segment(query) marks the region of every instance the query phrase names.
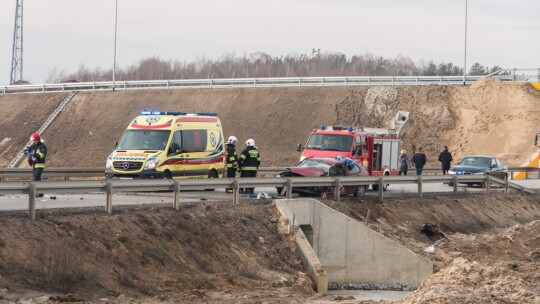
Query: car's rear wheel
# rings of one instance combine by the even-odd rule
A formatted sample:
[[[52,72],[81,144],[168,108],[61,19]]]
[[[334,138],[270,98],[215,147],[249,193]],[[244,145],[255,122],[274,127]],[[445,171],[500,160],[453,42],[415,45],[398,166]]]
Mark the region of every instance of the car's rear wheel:
[[[367,187],[369,186],[361,186],[357,187],[353,195],[355,196],[353,197],[357,197],[364,196],[367,190]]]

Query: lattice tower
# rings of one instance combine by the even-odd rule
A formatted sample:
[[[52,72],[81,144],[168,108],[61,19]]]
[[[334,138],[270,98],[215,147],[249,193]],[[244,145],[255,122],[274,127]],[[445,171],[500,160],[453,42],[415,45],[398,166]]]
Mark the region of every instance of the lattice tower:
[[[23,80],[23,0],[16,0],[15,20],[13,40],[12,58],[11,73],[10,80],[10,84],[13,84],[19,81]]]

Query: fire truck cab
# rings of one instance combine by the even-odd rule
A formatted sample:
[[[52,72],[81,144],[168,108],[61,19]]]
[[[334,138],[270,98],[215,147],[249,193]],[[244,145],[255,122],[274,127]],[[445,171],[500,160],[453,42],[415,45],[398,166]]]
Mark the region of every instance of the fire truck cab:
[[[335,157],[339,155],[352,159],[366,168],[371,176],[392,175],[398,175],[400,143],[398,133],[392,129],[357,128],[321,125],[319,129],[314,129],[311,133],[305,146],[297,144],[297,150],[302,152],[300,161],[306,158],[317,157]],[[372,185],[373,190],[378,190],[378,185]],[[388,187],[385,185],[384,190]]]

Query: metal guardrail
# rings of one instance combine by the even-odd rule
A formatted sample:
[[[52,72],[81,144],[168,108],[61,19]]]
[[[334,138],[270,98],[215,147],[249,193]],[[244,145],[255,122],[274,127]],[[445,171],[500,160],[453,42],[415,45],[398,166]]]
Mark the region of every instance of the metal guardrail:
[[[78,91],[102,91],[125,90],[158,89],[214,88],[275,87],[322,86],[369,86],[374,85],[379,86],[392,85],[427,85],[431,84],[446,85],[464,85],[463,76],[343,76],[341,77],[291,77],[269,78],[237,78],[215,79],[191,79],[169,80],[125,81],[63,83],[16,85],[10,85],[0,86],[0,93],[4,94],[13,93],[32,93]],[[521,82],[540,81],[540,69],[509,69],[509,75],[493,76],[491,77],[506,82]],[[471,84],[487,76],[466,76],[464,84]],[[517,75],[516,71],[525,71],[532,74]]]
[[[238,204],[240,195],[239,189],[243,188],[266,187],[280,187],[290,189],[297,187],[328,187],[333,190],[335,200],[340,202],[340,190],[342,186],[366,186],[377,184],[379,201],[383,202],[383,185],[388,184],[418,183],[418,195],[422,197],[424,183],[436,183],[445,182],[453,184],[453,192],[458,193],[458,183],[484,183],[486,192],[490,192],[491,184],[502,185],[507,193],[510,188],[526,193],[540,195],[540,191],[531,189],[499,179],[488,176],[476,175],[443,175],[441,176],[408,176],[328,177],[306,178],[302,177],[282,178],[236,178],[214,179],[162,180],[118,180],[96,181],[20,182],[6,182],[0,183],[0,194],[29,194],[29,210],[28,217],[35,221],[35,206],[37,193],[65,193],[106,192],[106,202],[105,209],[107,213],[112,214],[112,197],[114,192],[169,191],[174,191],[173,208],[178,210],[180,206],[179,201],[181,190],[202,190],[212,188],[233,188],[233,203]],[[292,198],[292,191],[287,191],[287,198]]]
[[[104,178],[105,174],[105,169],[101,167],[75,167],[71,168],[47,168],[43,173],[43,179],[52,178],[62,178],[65,180],[69,180],[72,178],[83,178],[87,177]],[[28,179],[32,177],[32,169],[28,168],[0,168],[0,181],[10,178],[16,179],[19,178],[26,178]],[[273,176],[281,172],[286,171],[287,167],[260,167],[258,171],[259,176]],[[538,178],[540,178],[540,167],[508,167],[508,172],[512,173],[523,172],[527,174],[527,179],[530,173],[538,173]],[[441,173],[441,168],[437,167],[425,167],[423,170],[424,174],[432,175]],[[411,170],[412,176],[415,170]]]

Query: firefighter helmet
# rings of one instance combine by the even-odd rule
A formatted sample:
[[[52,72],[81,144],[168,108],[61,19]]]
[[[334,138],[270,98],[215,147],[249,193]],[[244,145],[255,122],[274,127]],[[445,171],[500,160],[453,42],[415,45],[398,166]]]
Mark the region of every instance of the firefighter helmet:
[[[249,139],[246,141],[246,145],[249,146],[255,147],[255,143],[253,139]]]
[[[227,143],[235,145],[234,144],[238,141],[237,138],[234,136],[230,136],[228,139]]]

